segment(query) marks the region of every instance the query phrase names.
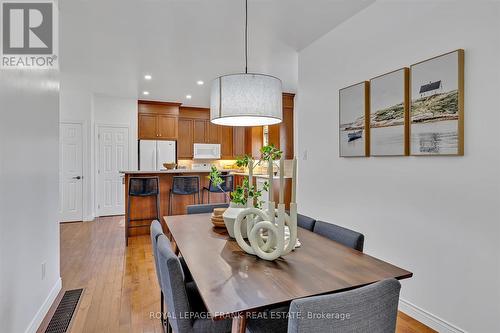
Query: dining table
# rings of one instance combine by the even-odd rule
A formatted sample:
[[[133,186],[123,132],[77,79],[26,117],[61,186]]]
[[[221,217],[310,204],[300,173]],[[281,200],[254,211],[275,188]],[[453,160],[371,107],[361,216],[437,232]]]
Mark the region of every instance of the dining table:
[[[263,260],[242,250],[235,239],[230,238],[225,228],[215,228],[211,222],[211,213],[206,214],[164,216],[165,226],[177,251],[181,254],[198,288],[209,315],[215,320],[232,318],[232,332],[245,332],[248,316],[260,310],[274,308],[286,305],[296,299],[345,291],[364,286],[384,279],[393,278],[400,280],[412,277],[411,272],[379,259],[341,244],[302,228],[298,227],[298,238],[301,245],[288,254],[273,261]]]

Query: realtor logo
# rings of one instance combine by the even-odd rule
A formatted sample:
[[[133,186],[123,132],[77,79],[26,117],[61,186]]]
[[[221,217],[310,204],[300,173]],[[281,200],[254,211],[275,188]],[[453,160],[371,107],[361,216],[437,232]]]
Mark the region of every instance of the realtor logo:
[[[2,2],[2,59],[1,64],[3,68],[14,67],[46,67],[53,68],[57,58],[55,54],[55,21],[56,17],[54,9],[54,3],[51,1],[27,2],[20,2],[9,1],[7,2]]]

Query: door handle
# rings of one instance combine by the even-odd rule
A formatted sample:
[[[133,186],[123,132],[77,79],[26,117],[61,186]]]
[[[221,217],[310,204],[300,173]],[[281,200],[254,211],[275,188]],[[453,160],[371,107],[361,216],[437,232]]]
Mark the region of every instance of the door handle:
[[[71,178],[74,179],[79,180],[83,178],[84,177],[78,176],[74,177]]]

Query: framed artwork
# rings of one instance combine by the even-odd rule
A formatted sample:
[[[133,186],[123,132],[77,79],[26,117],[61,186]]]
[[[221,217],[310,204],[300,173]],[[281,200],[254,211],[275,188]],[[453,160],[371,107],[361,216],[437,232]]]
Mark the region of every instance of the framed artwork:
[[[411,71],[410,146],[411,155],[464,155],[464,50],[460,49],[411,65]]]
[[[408,132],[409,120],[409,68],[403,68],[375,77],[370,80],[370,115],[369,119],[370,127],[370,154],[373,156],[404,156],[409,154]]]
[[[365,81],[339,90],[339,153],[340,157],[346,157],[369,156],[370,143],[369,132],[369,82]]]

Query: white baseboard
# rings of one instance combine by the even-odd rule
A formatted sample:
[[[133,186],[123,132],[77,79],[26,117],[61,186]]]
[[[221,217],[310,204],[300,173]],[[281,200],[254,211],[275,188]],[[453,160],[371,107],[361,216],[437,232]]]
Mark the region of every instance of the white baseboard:
[[[46,298],[44,302],[30,323],[24,333],[35,333],[39,327],[43,320],[53,303],[62,287],[62,281],[60,277],[59,277],[49,294]]]
[[[438,317],[427,311],[405,300],[400,298],[399,303],[399,310],[429,327],[441,333],[467,333],[467,332]]]
[[[91,215],[87,215],[89,216],[84,216],[83,218],[83,222],[89,222],[94,221],[95,217]]]

